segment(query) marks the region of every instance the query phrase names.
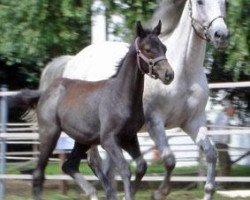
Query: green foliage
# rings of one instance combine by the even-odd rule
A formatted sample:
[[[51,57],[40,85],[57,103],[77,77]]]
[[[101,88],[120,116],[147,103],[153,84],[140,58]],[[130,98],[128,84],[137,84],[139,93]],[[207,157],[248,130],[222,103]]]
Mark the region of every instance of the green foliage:
[[[224,53],[219,52],[210,46],[208,52],[212,56],[210,56],[208,61],[210,66],[215,62],[220,65],[218,68],[220,72],[222,68],[225,69],[225,77],[219,76],[225,81],[236,80],[240,80],[243,78],[239,76],[243,73],[246,77],[250,75],[250,61],[249,57],[250,45],[250,22],[249,18],[250,14],[250,0],[230,0],[228,5],[227,16],[227,24],[230,30],[231,35],[230,42],[228,47]],[[139,20],[145,23],[150,19],[157,6],[159,1],[155,0],[144,1],[138,0],[103,0],[107,8],[107,12],[108,24],[114,28],[113,33],[120,36],[125,41],[130,41],[132,36],[135,35],[130,31],[134,29],[135,22]],[[112,24],[110,16],[117,15],[122,16],[124,20],[124,24],[118,23]],[[213,80],[216,81],[222,81],[220,80]]]
[[[150,0],[146,1],[138,0],[121,0],[117,1],[111,0],[104,0],[104,1],[106,8],[106,13],[108,21],[108,24],[115,28],[112,32],[112,33],[121,37],[125,41],[129,42],[134,35],[134,32],[131,32],[131,30],[134,31],[134,28],[137,21],[141,21],[143,23],[147,22],[152,16],[153,13],[157,6],[157,0]],[[124,20],[124,24],[117,23],[113,24],[111,20],[111,15],[117,15],[122,16]]]
[[[64,54],[75,54],[86,45],[89,44],[90,38],[90,19],[91,15],[90,10],[92,0],[63,0],[59,1],[41,0],[24,0],[20,1],[12,0],[0,0],[0,22],[1,26],[0,31],[1,38],[0,43],[0,58],[8,65],[20,64],[33,67],[26,67],[23,73],[28,74],[33,71],[35,67],[40,67],[51,58]],[[29,78],[34,79],[34,77]]]
[[[250,45],[250,22],[249,18],[250,14],[250,1],[248,0],[236,0],[238,1],[231,0],[229,4],[228,13],[228,17],[227,17],[231,35],[230,43],[229,47],[227,51],[228,57],[226,63],[226,67],[232,69],[235,73],[235,79],[239,78],[240,71],[244,71],[246,74],[250,75],[250,61],[249,57]]]
[[[59,1],[41,0],[24,0],[20,1],[12,0],[0,0],[0,33],[1,37],[0,44],[0,58],[1,64],[0,79],[6,78],[7,73],[17,70],[16,78],[21,77],[28,83],[33,83],[38,81],[40,73],[40,68],[44,66],[51,58],[65,54],[75,54],[90,43],[91,9],[92,0],[63,0]],[[220,68],[230,71],[230,77],[223,78],[218,76],[224,80],[241,80],[241,74],[243,73],[249,77],[250,71],[250,61],[249,57],[250,45],[250,22],[249,18],[250,0],[230,0],[228,10],[227,21],[231,34],[230,44],[225,53],[219,53],[212,48],[209,49],[210,57],[210,67],[216,61]],[[159,3],[159,0],[150,0],[146,1],[138,0],[103,0],[106,6],[106,11],[108,26],[113,28],[107,29],[117,35],[122,37],[122,40],[129,42],[134,34],[133,32],[136,21],[141,20],[144,24],[148,22]],[[124,23],[112,22],[112,15],[120,16],[124,19]],[[4,68],[2,63],[8,66]],[[20,68],[15,68],[17,64]]]
[[[219,52],[209,45],[207,59],[206,65],[212,68],[212,74],[209,80],[217,82],[220,81],[245,80],[249,80],[250,72],[250,61],[249,57],[250,47],[250,22],[249,18],[250,14],[250,0],[230,0],[228,5],[226,21],[230,32],[230,36],[229,45],[224,52]],[[223,71],[223,73],[220,72]]]

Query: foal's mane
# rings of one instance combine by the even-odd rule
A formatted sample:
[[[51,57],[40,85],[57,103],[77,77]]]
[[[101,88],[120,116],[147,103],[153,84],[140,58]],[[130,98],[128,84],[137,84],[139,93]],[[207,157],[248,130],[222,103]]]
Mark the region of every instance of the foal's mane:
[[[162,36],[166,36],[172,32],[176,27],[177,26],[184,8],[186,1],[187,0],[162,0],[160,3],[158,8],[153,15],[152,19],[150,20],[150,24],[156,24],[161,18],[162,22]]]
[[[126,57],[128,53],[126,53],[126,54],[121,60],[115,67],[116,69],[116,73],[110,77],[110,79],[113,78],[117,77],[118,73],[119,74],[121,67],[123,64]]]

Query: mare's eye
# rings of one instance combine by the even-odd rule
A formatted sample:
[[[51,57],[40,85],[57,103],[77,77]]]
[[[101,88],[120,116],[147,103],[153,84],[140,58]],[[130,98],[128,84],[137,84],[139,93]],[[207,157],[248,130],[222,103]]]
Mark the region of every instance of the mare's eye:
[[[199,0],[197,1],[198,5],[203,5],[203,3],[204,5],[203,0]]]

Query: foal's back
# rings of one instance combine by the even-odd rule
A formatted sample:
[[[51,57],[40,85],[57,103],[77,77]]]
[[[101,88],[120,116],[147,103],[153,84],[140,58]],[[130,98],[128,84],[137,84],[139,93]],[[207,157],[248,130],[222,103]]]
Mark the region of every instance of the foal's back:
[[[90,143],[88,142],[98,143],[99,141],[100,120],[99,119],[99,106],[105,95],[107,95],[106,92],[102,92],[107,89],[106,88],[108,81],[104,81],[92,82],[77,80],[73,80],[65,78],[60,78],[55,80],[51,86],[45,92],[42,96],[39,103],[38,110],[38,114],[40,123],[53,124],[57,125],[61,130],[65,132],[79,142],[84,143]],[[51,117],[47,118],[45,113],[50,113]]]

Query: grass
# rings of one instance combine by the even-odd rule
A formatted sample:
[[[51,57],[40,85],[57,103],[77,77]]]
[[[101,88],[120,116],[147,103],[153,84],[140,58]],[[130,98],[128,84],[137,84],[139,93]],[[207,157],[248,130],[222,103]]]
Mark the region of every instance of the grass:
[[[69,190],[67,196],[65,195],[59,194],[61,193],[57,190],[47,189],[44,190],[43,199],[46,200],[89,200],[87,197],[82,194],[80,194],[77,190],[73,189]],[[171,192],[167,199],[168,200],[181,200],[185,199],[190,200],[198,200],[202,199],[203,195],[203,190],[199,189],[187,190],[182,189],[178,189]],[[30,194],[24,194],[20,195],[12,194],[7,194],[5,200],[32,200]],[[139,191],[136,196],[135,200],[150,200],[150,197],[152,193],[152,190],[146,190],[142,191]],[[214,194],[213,200],[230,200],[233,198],[224,197],[218,194]],[[237,200],[250,200],[250,198],[237,198]],[[122,193],[119,193],[119,199],[122,199],[123,195]],[[101,191],[99,197],[104,197],[103,191],[102,193]]]
[[[197,174],[198,170],[198,166],[193,166],[191,167],[176,167],[174,170],[173,174],[176,175],[193,175]],[[250,167],[248,166],[234,165],[231,172],[231,176],[250,176]],[[8,174],[20,174],[21,169],[27,169],[27,168],[31,169],[35,167],[35,165],[33,164],[29,164],[20,168],[18,165],[12,163],[8,163],[6,169]],[[161,163],[153,163],[150,165],[148,165],[147,174],[162,174],[166,171]],[[46,174],[49,175],[60,174],[61,172],[60,168],[58,163],[52,162],[50,162],[46,169]],[[93,175],[92,171],[86,163],[82,163],[80,166],[80,170],[82,174],[89,175]],[[135,167],[131,164],[131,169],[134,173]]]
[[[75,186],[71,181],[70,188],[68,192],[67,196],[61,194],[60,190],[58,188],[58,182],[52,181],[50,183],[46,182],[44,192],[43,199],[46,200],[88,200],[88,198],[81,193]],[[31,181],[7,181],[7,194],[5,200],[32,200],[31,193]],[[181,200],[185,199],[190,200],[195,200],[202,199],[203,195],[203,188],[197,188],[190,190],[185,189],[186,186],[181,186],[177,185],[178,188],[171,192],[171,193],[167,199],[170,200]],[[232,169],[232,176],[250,176],[250,166],[244,166],[234,165]],[[177,167],[174,171],[174,175],[181,175],[196,174],[198,170],[198,167]],[[154,163],[148,166],[147,174],[164,174],[164,167],[158,163]],[[136,200],[149,200],[152,192],[153,192],[151,184],[146,191],[142,189],[137,193]],[[51,175],[56,174],[60,174],[60,169],[58,163],[50,162],[46,170],[46,174]],[[7,172],[14,174],[20,174],[20,168],[13,164],[7,164]],[[80,170],[83,174],[88,175],[93,174],[90,168],[85,163],[81,165]],[[229,198],[223,197],[218,194],[215,194],[213,200],[232,200]],[[29,164],[21,168],[34,168],[34,165]],[[250,200],[250,198],[237,198],[237,200]],[[131,164],[132,172],[136,168]],[[102,191],[99,196],[104,196]],[[236,187],[243,188],[245,187],[240,186]]]

